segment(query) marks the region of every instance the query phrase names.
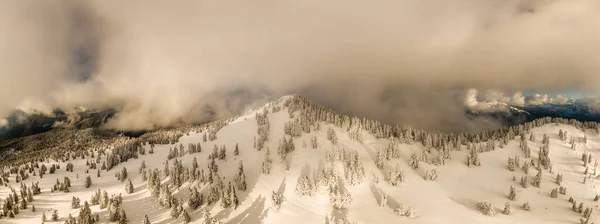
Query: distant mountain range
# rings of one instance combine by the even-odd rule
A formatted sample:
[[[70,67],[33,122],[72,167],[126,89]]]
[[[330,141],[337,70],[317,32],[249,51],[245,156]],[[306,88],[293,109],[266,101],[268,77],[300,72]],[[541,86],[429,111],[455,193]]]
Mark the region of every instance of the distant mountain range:
[[[55,128],[83,129],[90,128],[99,127],[103,125],[116,114],[116,111],[112,109],[98,110],[81,110],[69,113],[56,109],[51,114],[37,113],[26,113],[20,110],[15,112],[8,118],[8,125],[0,128],[0,141],[10,139],[28,136],[46,132]]]
[[[519,124],[534,120],[534,119],[546,117],[552,117],[569,119],[573,119],[581,121],[591,121],[600,122],[600,111],[595,107],[596,103],[595,100],[589,99],[582,99],[571,102],[562,104],[554,103],[538,104],[534,105],[518,106],[509,105],[504,103],[492,102],[486,103],[485,109],[479,109],[469,108],[465,111],[469,116],[474,118],[483,116],[492,118],[499,121],[503,124],[507,126]]]
[[[600,111],[591,105],[596,105],[596,101],[591,99],[582,99],[563,104],[550,103],[544,104],[521,106],[515,106],[504,103],[494,102],[483,102],[483,108],[467,108],[465,111],[466,115],[472,118],[486,117],[498,121],[505,126],[510,126],[524,123],[538,118],[547,117],[553,117],[571,119],[575,119],[581,121],[593,121],[600,122]],[[118,113],[115,109],[111,109],[97,110],[81,109],[74,112],[67,112],[56,109],[51,114],[35,113],[28,113],[21,111],[15,111],[8,119],[9,125],[0,128],[0,141],[28,136],[46,132],[56,128],[79,129],[96,128],[100,127],[107,123],[110,119]],[[122,132],[126,135],[130,135],[137,136],[145,132]]]

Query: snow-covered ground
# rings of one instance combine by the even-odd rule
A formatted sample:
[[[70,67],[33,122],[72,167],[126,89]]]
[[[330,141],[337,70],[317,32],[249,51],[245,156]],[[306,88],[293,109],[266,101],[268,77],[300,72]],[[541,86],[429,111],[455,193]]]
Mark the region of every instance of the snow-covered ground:
[[[290,120],[290,115],[285,107],[280,111],[268,114],[270,132],[266,147],[270,149],[273,166],[270,175],[264,175],[261,170],[266,150],[258,151],[253,147],[258,127],[253,113],[238,117],[218,131],[216,140],[203,142],[203,132],[182,136],[177,144],[154,146],[154,154],[145,154],[114,167],[109,171],[101,170],[101,177],[96,177],[96,169],[86,174],[86,160],[80,158],[68,162],[74,163],[74,172],[65,172],[66,163],[60,163],[60,169],[53,174],[46,173],[41,180],[38,176],[31,176],[23,182],[29,186],[33,182],[39,182],[42,193],[34,196],[34,201],[30,205],[35,205],[37,212],[32,212],[30,208],[20,212],[15,218],[1,218],[0,223],[42,223],[42,211],[49,219],[51,210],[57,210],[62,224],[70,213],[76,217],[80,210],[71,208],[72,197],[79,197],[82,203],[89,200],[97,188],[112,194],[123,194],[122,208],[127,212],[129,223],[141,223],[147,214],[151,223],[179,223],[178,219],[170,217],[170,209],[159,206],[138,171],[143,160],[148,168],[163,170],[170,149],[181,144],[186,147],[186,154],[179,158],[185,167],[191,166],[193,158],[197,159],[200,168],[207,169],[208,158],[215,145],[227,147],[227,159],[223,161],[217,160],[220,175],[225,185],[234,179],[239,162],[243,161],[248,187],[246,191],[236,191],[241,204],[237,209],[230,208],[222,209],[219,203],[192,209],[186,203],[183,207],[190,214],[192,223],[203,223],[204,207],[208,208],[212,216],[225,223],[329,223],[381,223],[549,223],[578,223],[582,215],[571,210],[570,197],[587,207],[598,208],[593,198],[600,193],[599,180],[592,178],[583,183],[585,168],[581,159],[583,152],[590,152],[594,159],[600,157],[600,136],[593,130],[587,130],[587,143],[578,143],[576,150],[572,150],[569,144],[560,140],[558,134],[560,129],[568,131],[569,136],[583,137],[584,133],[572,126],[550,124],[535,128],[531,131],[535,136],[535,141],[527,141],[533,158],[537,158],[543,134],[547,134],[550,139],[550,156],[553,166],[553,173],[544,170],[540,189],[531,185],[527,188],[520,187],[519,179],[528,175],[530,183],[538,171],[532,166],[526,175],[520,167],[525,160],[517,138],[510,141],[507,146],[479,154],[481,165],[468,167],[465,163],[468,153],[464,147],[459,151],[452,151],[450,160],[441,166],[420,163],[419,169],[413,169],[408,165],[411,154],[423,151],[421,143],[399,144],[401,156],[387,161],[383,170],[376,167],[376,150],[387,146],[390,140],[377,138],[365,132],[363,143],[351,139],[348,132],[323,122],[319,131],[304,134],[294,139],[295,149],[290,155],[290,169],[286,171],[279,160],[277,150],[284,133],[284,124]],[[360,184],[353,186],[345,184],[353,199],[347,209],[333,209],[327,192],[321,192],[311,196],[299,196],[295,191],[300,174],[308,172],[313,180],[318,169],[326,165],[326,153],[336,149],[356,150],[364,169],[365,178]],[[406,180],[394,187],[388,183],[385,170],[397,164],[404,172]],[[189,187],[196,186],[200,192],[206,192],[208,185],[196,182],[185,182],[179,190],[172,190],[175,197],[187,201]],[[131,195],[125,192],[125,182],[117,181],[115,176],[124,166],[127,170],[135,189]],[[49,191],[57,179],[62,182],[64,176],[71,178],[72,186],[69,193]],[[566,195],[559,194],[557,198],[550,197],[551,190],[560,186],[555,183],[557,173],[563,174],[562,186],[568,189]],[[494,216],[483,215],[477,209],[477,203],[483,201],[490,202],[497,212]],[[512,172],[507,169],[507,157],[519,155],[522,163]],[[273,191],[282,193],[284,200],[279,210],[274,209],[271,197]],[[396,215],[393,210],[401,204],[412,209],[411,217]],[[92,212],[100,214],[100,223],[107,223],[107,211],[96,205],[91,207]],[[435,168],[439,176],[437,180],[424,180],[423,175],[429,168]],[[202,153],[187,154],[188,143],[201,143]],[[339,141],[335,145],[327,139],[327,127],[333,127]],[[8,196],[11,190],[3,185],[0,189],[1,201]],[[516,200],[512,201],[508,199],[510,185],[516,189]],[[9,185],[18,191],[20,185],[11,174]],[[512,215],[501,214],[507,201],[511,205]],[[93,182],[90,188],[83,187],[86,175],[91,176]],[[382,192],[388,196],[385,206],[379,206]],[[315,135],[317,139],[318,149],[311,148],[311,139]],[[521,207],[527,201],[531,206],[531,211],[526,211]],[[339,162],[338,171],[343,179],[345,170]],[[590,221],[600,222],[600,216],[592,214]],[[234,156],[233,151],[237,143],[239,147],[239,156]],[[589,166],[591,173],[594,167],[593,161]],[[163,180],[163,184],[170,182],[168,178]],[[146,153],[151,147],[145,144]],[[51,160],[46,166],[57,163]]]

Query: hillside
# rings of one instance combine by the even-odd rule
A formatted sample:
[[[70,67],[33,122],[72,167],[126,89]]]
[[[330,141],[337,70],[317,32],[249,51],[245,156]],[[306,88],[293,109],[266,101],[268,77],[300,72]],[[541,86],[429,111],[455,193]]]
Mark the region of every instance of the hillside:
[[[224,223],[491,223],[579,223],[584,214],[573,211],[570,197],[584,208],[596,209],[599,202],[593,201],[600,191],[596,168],[600,152],[600,140],[596,123],[582,123],[558,119],[543,119],[506,129],[481,133],[433,134],[405,128],[383,125],[378,122],[340,115],[295,96],[287,96],[241,116],[206,126],[189,129],[175,142],[159,141],[163,132],[149,133],[137,139],[123,139],[83,149],[63,152],[54,151],[41,161],[4,167],[4,186],[0,187],[0,203],[7,212],[6,203],[13,187],[17,196],[23,182],[27,188],[38,182],[42,193],[33,195],[33,200],[13,218],[1,217],[1,223],[41,223],[43,212],[50,223],[64,223],[70,215],[78,218],[81,208],[72,208],[73,197],[89,202],[98,189],[109,196],[122,194],[122,204],[108,199],[106,208],[90,204],[91,213],[99,215],[98,223],[108,223],[113,211],[124,210],[129,223],[142,223],[146,214],[151,223],[180,223],[180,219],[171,216],[174,200],[156,200],[168,198],[168,192],[181,203],[192,223],[204,223],[208,211],[211,217]],[[192,194],[189,188],[196,188],[205,203],[194,209],[188,202]],[[231,181],[239,204],[238,208],[221,197],[232,198],[227,186]],[[50,190],[58,182],[64,183],[65,176],[71,180],[67,192]],[[495,214],[491,217],[477,207],[479,202],[490,202]],[[133,186],[133,193],[126,193],[127,178],[116,179],[124,168]],[[41,179],[39,174],[42,164],[49,169],[53,165],[61,166],[53,173],[46,172]],[[566,193],[551,197],[551,192],[560,186],[567,187]],[[516,155],[520,158],[512,172],[508,164]],[[600,223],[600,217],[593,211],[588,222]],[[237,177],[240,162],[243,166],[245,182]],[[52,210],[57,210],[59,222],[50,222]],[[516,195],[513,201],[509,199],[509,190],[513,185]],[[506,202],[511,206],[511,215],[503,214]],[[538,166],[541,171],[539,187],[535,186]],[[84,187],[88,174],[92,182],[89,188]],[[169,176],[164,173],[168,157],[175,157],[168,160]],[[562,174],[562,183],[556,184],[557,174]],[[527,177],[525,189],[520,182],[521,177]],[[65,171],[69,163],[73,165],[73,172]],[[29,176],[17,184],[18,176]],[[523,203],[528,203],[531,210],[523,209]],[[566,131],[566,137],[558,136],[561,131]],[[206,203],[212,197],[218,202]],[[521,168],[527,163],[527,173]],[[589,162],[583,163],[583,154]],[[159,174],[156,180],[151,173]],[[240,155],[233,153],[237,147]],[[199,167],[194,169],[194,159]],[[107,170],[100,168],[107,163]],[[549,142],[543,143],[545,135]]]

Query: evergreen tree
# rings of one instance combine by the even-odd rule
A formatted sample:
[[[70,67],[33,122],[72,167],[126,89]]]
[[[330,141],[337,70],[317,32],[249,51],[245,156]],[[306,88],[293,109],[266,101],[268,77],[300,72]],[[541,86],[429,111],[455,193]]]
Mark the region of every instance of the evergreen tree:
[[[171,217],[176,218],[180,215],[181,211],[179,201],[176,199],[172,199],[172,204],[170,213]]]
[[[410,158],[409,165],[410,167],[414,169],[418,169],[419,167],[419,163],[416,153],[413,153]]]
[[[125,167],[123,167],[120,174],[120,178],[121,182],[125,181],[127,179],[128,175],[127,171]]]
[[[199,193],[196,188],[189,188],[190,194],[190,196],[188,200],[188,206],[193,209],[197,209],[199,207],[203,204],[203,199],[202,194]]]
[[[239,147],[237,143],[236,144],[234,151],[234,155],[237,156],[239,155]]]
[[[121,224],[126,224],[128,221],[125,211],[123,209],[119,210],[121,211],[119,216],[119,220],[118,223]]]
[[[242,161],[240,160],[238,167],[238,171],[236,175],[235,179],[234,179],[237,185],[239,190],[244,191],[246,191],[247,187],[246,178]]]
[[[269,175],[271,170],[272,164],[272,160],[270,158],[270,151],[268,147],[265,152],[265,156],[262,165],[262,173],[266,175]]]
[[[534,178],[532,185],[536,187],[540,188],[541,182],[542,173],[541,169],[540,169],[537,174]]]
[[[125,185],[125,189],[128,194],[130,194],[134,192],[134,187],[132,183],[131,179],[128,179],[127,183]]]
[[[508,195],[509,200],[514,201],[516,198],[516,194],[515,190],[513,186],[511,186],[510,188],[509,197]]]
[[[58,221],[59,215],[58,217],[58,212],[57,210],[53,210],[53,212],[51,216],[51,221],[55,222]]]
[[[562,181],[562,179],[563,179],[561,174],[559,172],[556,177],[556,182],[555,180],[556,184],[561,185]]]
[[[487,202],[479,202],[477,205],[478,210],[485,215],[489,216],[493,216],[495,215],[495,211],[491,203]]]
[[[168,171],[170,171],[169,166],[169,160],[166,160],[165,163],[164,169],[163,171],[165,176],[170,176],[170,172]]]
[[[218,158],[220,160],[226,160],[226,148],[224,144],[219,151]]]
[[[239,199],[238,199],[235,187],[234,188],[231,184],[230,187],[231,185],[230,189],[229,194],[231,206],[233,206],[234,209],[237,209],[239,205]]]
[[[508,202],[504,204],[506,205],[505,206],[502,213],[506,215],[510,215],[512,213],[511,210],[510,204]]]
[[[92,181],[90,176],[88,176],[90,175],[86,176],[85,183],[85,187],[88,188],[92,185]]]
[[[551,192],[551,197],[553,198],[557,198],[558,197],[558,193],[557,188],[554,188]]]
[[[145,215],[144,219],[143,224],[151,224],[150,219],[149,221],[148,215]]]
[[[182,223],[186,224],[190,222],[191,220],[191,219],[188,213],[182,208],[182,210],[178,218],[179,222]]]
[[[313,187],[308,175],[300,175],[299,179],[298,179],[295,191],[298,195],[305,196],[312,196],[313,192]]]
[[[384,207],[387,206],[388,197],[385,193],[381,192],[381,198],[379,202],[380,207]]]
[[[139,173],[143,173],[142,172],[146,167],[145,160],[142,160],[141,164],[139,168]]]

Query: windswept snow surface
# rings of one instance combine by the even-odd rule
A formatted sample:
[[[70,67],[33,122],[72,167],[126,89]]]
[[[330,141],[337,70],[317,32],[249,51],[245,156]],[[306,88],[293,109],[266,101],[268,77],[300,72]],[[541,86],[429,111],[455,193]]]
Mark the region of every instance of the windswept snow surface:
[[[508,156],[520,155],[522,163],[527,160],[519,148],[518,137],[511,141],[506,147],[479,154],[481,166],[477,167],[464,165],[467,155],[466,149],[451,152],[451,158],[442,167],[421,163],[418,170],[409,168],[408,161],[412,152],[420,152],[424,149],[420,143],[400,144],[401,157],[387,162],[384,169],[378,169],[375,164],[376,150],[388,146],[389,140],[376,138],[365,131],[363,144],[351,139],[347,131],[322,122],[320,130],[302,134],[300,138],[294,138],[295,150],[290,154],[291,168],[285,172],[277,154],[278,143],[284,136],[284,124],[291,119],[286,107],[279,111],[268,114],[270,133],[266,148],[270,149],[273,166],[271,174],[265,175],[260,172],[265,150],[258,151],[253,146],[258,126],[253,113],[238,117],[218,131],[216,140],[203,142],[202,137],[204,133],[189,133],[173,145],[156,145],[154,154],[146,154],[113,167],[109,172],[103,170],[100,177],[96,177],[96,169],[86,174],[86,161],[80,158],[71,162],[75,165],[74,172],[65,172],[66,163],[60,163],[61,168],[53,174],[46,173],[41,180],[38,176],[31,176],[23,183],[39,182],[42,191],[29,206],[35,205],[38,212],[32,212],[30,208],[21,212],[14,218],[3,217],[0,223],[41,223],[42,211],[50,219],[51,210],[58,210],[60,218],[58,223],[63,223],[69,213],[76,217],[80,209],[70,209],[72,196],[87,202],[98,188],[111,194],[122,194],[124,199],[122,207],[126,212],[130,223],[142,223],[144,215],[148,215],[151,223],[180,223],[169,215],[170,209],[160,207],[137,171],[144,160],[148,168],[162,170],[170,148],[184,144],[187,153],[179,158],[185,167],[189,167],[194,157],[198,159],[199,167],[206,169],[213,147],[225,145],[227,149],[227,161],[217,161],[220,175],[225,185],[234,179],[239,162],[243,161],[248,184],[247,191],[236,191],[241,203],[237,209],[222,209],[218,202],[207,206],[212,215],[224,223],[328,223],[379,223],[499,223],[524,224],[547,223],[578,223],[582,215],[571,210],[571,203],[567,201],[569,196],[588,207],[597,208],[598,203],[592,199],[600,192],[599,181],[594,178],[583,184],[585,168],[581,159],[583,152],[589,152],[596,158],[600,158],[600,139],[596,131],[588,130],[586,144],[580,143],[575,151],[558,137],[559,129],[567,130],[570,136],[583,137],[583,132],[571,126],[551,124],[532,129],[537,141],[529,142],[532,158],[537,158],[543,134],[550,136],[550,156],[553,166],[553,173],[544,171],[540,189],[531,185],[527,188],[520,187],[519,179],[528,175],[530,182],[538,171],[532,166],[526,175],[519,166],[512,172],[507,169]],[[312,180],[318,168],[325,166],[325,153],[335,148],[356,150],[365,171],[365,179],[357,186],[344,185],[352,195],[353,201],[347,209],[335,210],[329,201],[329,194],[324,192],[311,196],[300,196],[294,192],[301,172],[309,171]],[[386,168],[395,167],[397,163],[404,172],[407,180],[397,186],[391,186],[386,180]],[[173,190],[174,196],[187,202],[188,187],[195,186],[203,193],[208,191],[208,185],[196,182],[185,182],[179,190]],[[127,170],[135,188],[134,194],[126,194],[123,182],[116,180],[115,176],[124,166]],[[64,176],[69,177],[73,183],[69,193],[57,192],[51,193],[50,189],[57,179],[62,182]],[[556,173],[564,174],[562,185],[568,188],[567,195],[559,194],[558,198],[550,198],[550,191],[560,186],[555,183]],[[485,216],[476,209],[479,201],[491,202],[497,213],[493,216]],[[204,205],[197,209],[190,209],[186,203],[183,208],[191,215],[192,223],[201,223]],[[273,208],[271,198],[272,191],[283,193],[284,200],[279,211]],[[412,217],[398,216],[393,210],[401,204],[413,210]],[[440,178],[433,181],[423,180],[424,171],[435,167]],[[93,212],[100,215],[100,223],[108,223],[106,210],[96,205],[91,207]],[[334,144],[327,140],[327,127],[334,127],[339,143]],[[188,143],[201,143],[203,152],[187,154]],[[515,201],[509,201],[508,196],[510,186],[514,186],[517,196]],[[379,204],[381,191],[388,195],[387,204],[381,208]],[[0,198],[5,199],[11,191],[3,185],[0,189]],[[507,202],[512,206],[512,215],[505,215],[501,212]],[[15,183],[15,175],[11,174],[9,185],[18,191],[20,183]],[[83,187],[86,175],[91,175],[93,183],[90,188]],[[315,135],[318,140],[318,149],[311,148],[311,139]],[[526,202],[530,203],[532,211],[524,211],[521,206]],[[235,144],[239,145],[240,155],[233,156]],[[344,176],[344,166],[338,163],[340,176]],[[598,215],[592,214],[592,221],[599,223]],[[147,153],[150,145],[145,145]],[[167,177],[162,184],[169,182]],[[593,169],[594,162],[588,166]],[[56,162],[50,161],[47,166]]]

